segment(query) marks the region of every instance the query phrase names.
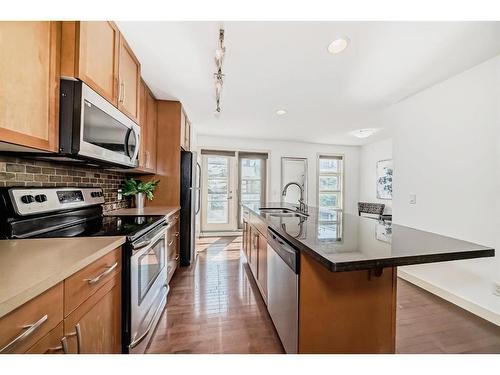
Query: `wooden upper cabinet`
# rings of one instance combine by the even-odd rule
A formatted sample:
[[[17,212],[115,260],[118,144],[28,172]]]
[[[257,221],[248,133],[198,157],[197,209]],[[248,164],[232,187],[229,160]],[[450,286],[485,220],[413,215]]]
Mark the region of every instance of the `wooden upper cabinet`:
[[[119,71],[118,75],[119,79],[118,98],[118,108],[130,117],[137,122],[139,122],[139,114],[140,108],[139,104],[140,90],[140,64],[133,52],[122,35],[120,35],[119,58]]]
[[[145,147],[146,145],[145,156],[145,167],[148,171],[155,172],[156,170],[156,155],[157,145],[156,141],[157,129],[157,103],[155,99],[149,91],[148,91],[146,95],[147,105],[146,104],[147,109],[146,114],[147,112],[146,128],[147,126],[146,138]]]
[[[62,48],[61,71],[61,76],[75,77],[80,79],[102,96],[115,105],[118,105],[118,55],[120,39],[120,35],[116,26],[113,22],[105,21],[67,21],[63,23],[62,34]]]
[[[139,98],[139,115],[141,130],[139,164],[137,171],[141,172],[154,173],[156,172],[156,152],[157,110],[157,102],[145,84],[141,79],[140,83]]]
[[[181,109],[180,131],[180,144],[183,149],[186,150],[185,142],[186,136],[186,116],[183,110]]]
[[[110,21],[63,21],[62,29],[61,75],[80,79],[137,123],[139,121],[140,113],[140,64],[125,39],[120,33],[116,25]]]
[[[61,22],[44,21],[42,22],[0,22],[0,48],[2,55],[0,62],[0,141],[48,151],[57,151],[58,143],[59,87],[61,32]]]
[[[181,115],[181,136],[180,143],[182,148],[186,151],[190,151],[190,137],[191,125],[184,111],[185,110],[182,110]]]

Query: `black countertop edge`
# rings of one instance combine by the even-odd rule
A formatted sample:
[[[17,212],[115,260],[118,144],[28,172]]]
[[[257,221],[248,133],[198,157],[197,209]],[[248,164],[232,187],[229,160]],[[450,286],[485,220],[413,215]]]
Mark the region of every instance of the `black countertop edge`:
[[[386,259],[379,259],[371,261],[357,261],[340,263],[332,263],[323,258],[323,264],[328,263],[328,268],[333,272],[337,272],[363,270],[367,270],[381,268],[394,267],[443,262],[490,257],[494,256],[495,252],[492,248],[485,250],[474,250],[463,252],[440,254],[433,254],[418,256],[403,257]],[[310,250],[304,247],[305,252],[314,256]]]
[[[383,268],[413,265],[442,262],[489,257],[495,256],[495,250],[492,248],[457,252],[453,252],[442,254],[427,254],[423,255],[369,260],[340,262],[332,262],[300,241],[284,232],[280,227],[271,224],[263,219],[258,212],[255,212],[252,208],[245,206],[252,214],[257,216],[261,220],[266,223],[267,227],[271,229],[300,251],[302,251],[316,260],[332,272],[340,272],[364,270],[369,270]],[[287,208],[296,207],[292,205],[288,205],[284,204],[283,207]]]

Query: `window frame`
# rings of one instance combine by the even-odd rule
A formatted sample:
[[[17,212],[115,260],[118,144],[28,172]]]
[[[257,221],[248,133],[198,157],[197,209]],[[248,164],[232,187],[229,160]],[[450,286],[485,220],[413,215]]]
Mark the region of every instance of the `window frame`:
[[[327,153],[317,153],[316,164],[316,202],[318,213],[321,209],[320,204],[320,193],[338,193],[338,208],[333,208],[336,212],[336,220],[321,220],[318,215],[318,225],[325,224],[331,224],[335,223],[337,228],[337,236],[336,241],[341,240],[343,231],[342,224],[342,217],[344,208],[345,164],[345,154]],[[340,160],[340,168],[339,172],[323,173],[320,172],[320,161],[323,159],[333,159]],[[320,188],[320,177],[327,177],[331,176],[338,177],[339,181],[339,185],[337,190],[328,190],[322,191]],[[328,241],[332,239],[324,239]]]

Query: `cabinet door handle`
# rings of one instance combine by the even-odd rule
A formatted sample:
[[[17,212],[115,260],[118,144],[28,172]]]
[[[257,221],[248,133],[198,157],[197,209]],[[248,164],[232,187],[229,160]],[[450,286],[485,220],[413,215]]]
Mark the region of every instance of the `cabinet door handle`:
[[[98,282],[103,278],[108,275],[118,266],[118,262],[115,262],[113,265],[108,267],[108,269],[99,275],[91,279],[85,279],[83,280],[88,282],[88,284],[92,285]]]
[[[38,321],[32,324],[22,326],[22,329],[28,329],[10,342],[7,345],[0,349],[0,353],[7,353],[11,351],[17,344],[22,342],[30,336],[41,326],[48,320],[48,314],[43,315]]]
[[[123,104],[125,95],[125,89],[123,81],[121,82],[120,83],[119,93],[119,97],[118,101]]]
[[[68,352],[67,340],[66,337],[64,337],[60,340],[61,344],[61,345],[56,347],[50,348],[48,348],[46,352],[51,353],[55,353],[61,351],[65,354],[69,353]]]
[[[178,232],[177,232],[173,235],[176,237],[178,237],[180,233]]]
[[[174,240],[172,240],[168,243],[167,247],[170,247],[173,243]]]
[[[177,254],[175,258],[175,261],[179,260],[179,254]]]
[[[72,337],[76,336],[77,342],[77,354],[81,354],[81,346],[82,338],[80,325],[79,323],[75,325],[75,332],[70,333],[61,340],[64,352],[67,353],[68,351],[67,341],[67,337]]]

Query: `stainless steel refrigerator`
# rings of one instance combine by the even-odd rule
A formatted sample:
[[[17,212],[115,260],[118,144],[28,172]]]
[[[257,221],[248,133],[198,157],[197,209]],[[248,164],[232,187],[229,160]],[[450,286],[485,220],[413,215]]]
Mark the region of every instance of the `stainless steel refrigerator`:
[[[201,190],[200,186],[201,180],[201,167],[197,161],[197,156],[195,152],[181,151],[181,156],[180,203],[181,207],[180,216],[180,262],[181,266],[188,266],[194,262],[196,258],[195,244],[196,224],[196,215],[199,213],[201,205]]]

